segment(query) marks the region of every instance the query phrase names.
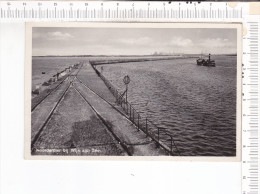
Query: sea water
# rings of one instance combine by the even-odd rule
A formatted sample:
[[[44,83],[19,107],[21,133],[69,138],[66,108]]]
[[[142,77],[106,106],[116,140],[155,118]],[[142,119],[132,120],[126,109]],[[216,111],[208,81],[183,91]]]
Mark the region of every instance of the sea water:
[[[227,56],[221,55],[212,57],[216,63],[216,67],[208,67],[196,65],[196,58],[188,58],[169,60],[142,62],[127,63],[103,65],[102,70],[103,75],[109,80],[121,91],[125,90],[123,79],[125,75],[129,75],[131,81],[128,87],[128,100],[142,115],[150,119],[158,126],[166,130],[173,135],[175,142],[183,156],[234,156],[236,153],[236,75],[237,70],[236,61],[236,56]]]

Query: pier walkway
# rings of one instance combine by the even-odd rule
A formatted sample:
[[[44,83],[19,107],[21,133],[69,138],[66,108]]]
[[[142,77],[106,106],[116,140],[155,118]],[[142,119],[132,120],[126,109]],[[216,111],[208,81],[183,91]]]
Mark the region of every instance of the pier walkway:
[[[115,103],[116,100],[107,87],[94,70],[90,64],[87,62],[82,64],[79,68],[75,70],[53,91],[32,111],[32,130],[31,128],[32,154],[36,155],[40,154],[75,155],[108,155],[112,156],[121,155],[150,156],[155,155],[168,155],[162,148],[156,146],[156,143],[142,131],[137,129],[136,127],[123,113],[120,106]],[[58,152],[45,152],[46,149],[56,149]]]

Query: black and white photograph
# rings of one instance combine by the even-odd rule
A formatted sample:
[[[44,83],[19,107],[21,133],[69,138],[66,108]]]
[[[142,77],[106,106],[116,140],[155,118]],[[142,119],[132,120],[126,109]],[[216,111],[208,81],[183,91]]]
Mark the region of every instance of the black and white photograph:
[[[30,159],[43,157],[52,158],[82,158],[87,159],[94,156],[97,160],[100,156],[121,156],[116,158],[130,158],[128,156],[150,156],[156,159],[165,158],[185,159],[196,158],[235,159],[240,158],[241,124],[241,39],[242,35],[241,24],[227,23],[220,24],[210,23],[127,23],[87,23],[64,23],[27,23],[26,30],[25,111],[25,148],[26,158]]]

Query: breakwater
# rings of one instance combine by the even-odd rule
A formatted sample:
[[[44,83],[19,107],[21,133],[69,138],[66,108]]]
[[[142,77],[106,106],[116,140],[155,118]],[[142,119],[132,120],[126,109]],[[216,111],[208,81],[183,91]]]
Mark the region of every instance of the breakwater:
[[[90,60],[91,65],[95,66],[100,65],[106,65],[120,63],[140,62],[155,61],[171,60],[175,59],[190,58],[198,58],[194,56],[164,56],[162,57],[144,57],[136,58],[114,59],[92,60]]]
[[[37,85],[33,88],[32,89],[32,94],[36,95],[40,94],[43,90],[43,87],[41,86],[49,86],[58,81],[61,79],[65,78],[73,69],[78,68],[78,67],[80,64],[81,63],[76,63],[76,64],[66,67],[65,69],[56,73],[50,78],[49,79],[48,81],[44,81],[43,83]],[[44,70],[42,73],[43,74],[45,74]]]
[[[97,65],[103,64],[99,61],[90,61],[90,64],[97,74],[103,81],[108,88],[116,99],[117,104],[120,105],[126,117],[136,126],[138,130],[141,130],[148,136],[156,142],[158,147],[162,147],[164,149],[171,155],[181,155],[177,145],[176,144],[174,139],[176,138],[165,130],[159,127],[155,124],[154,125],[153,121],[144,116],[134,108],[132,104],[127,101],[126,97],[123,96],[123,93],[119,92],[107,78],[103,76],[103,74],[96,68],[96,64]],[[139,62],[139,59],[134,60],[130,59],[132,60],[115,60],[109,61],[109,64],[116,63],[124,63],[121,61],[130,62]],[[141,61],[146,61],[152,59],[141,59]],[[169,60],[167,59],[163,58],[165,59],[163,60]]]
[[[43,96],[43,99],[39,101],[31,111],[31,155],[111,155],[147,156],[170,155],[167,151],[160,146],[156,146],[156,142],[136,127],[119,109],[118,105],[109,103],[107,98],[115,100],[114,97],[103,81],[88,62],[82,62],[79,66],[69,73],[65,79],[60,79],[50,86],[56,85],[48,95],[41,93],[37,97]],[[100,91],[107,96],[106,100],[99,95]]]
[[[61,85],[70,74],[80,67],[81,64],[82,66],[82,63],[77,63],[75,64],[70,66],[65,68],[65,69],[55,74],[47,81],[46,81],[40,85],[36,86],[36,88],[32,90],[32,91],[31,110],[33,111],[36,107],[38,105],[47,97]]]
[[[48,108],[52,103],[58,112],[52,115],[39,139],[43,138],[46,132],[47,137],[52,137],[46,130],[57,131],[53,138],[58,138],[53,140],[45,139],[41,145],[46,148],[49,142],[57,142],[57,147],[70,146],[70,141],[63,139],[71,136],[60,136],[74,129],[74,123],[86,119],[85,111],[92,112],[87,105],[79,99],[83,98],[75,91],[76,87],[87,100],[92,99],[90,103],[101,115],[120,139],[120,145],[123,141],[132,155],[165,155],[161,150],[166,151],[157,143],[160,148],[155,150],[156,140],[165,145],[169,151],[173,150],[173,155],[179,155],[174,142],[182,156],[233,156],[236,152],[236,84],[236,56],[214,56],[218,63],[217,68],[204,68],[196,65],[196,60],[190,57],[186,58],[182,57],[167,60],[139,61],[138,57],[125,60],[119,57],[110,57],[109,65],[97,65],[109,60],[107,58],[75,59],[63,59],[59,61],[55,58],[45,58],[34,64],[34,71],[32,85],[40,85],[41,89],[40,94],[32,96],[32,103],[42,101],[37,108],[32,110],[32,124],[36,126],[36,123],[41,122],[46,118],[40,115],[47,115]],[[86,61],[76,77],[71,76],[76,69],[72,68],[70,73],[59,71],[80,61]],[[127,74],[131,79],[128,89],[128,100],[121,96],[125,88],[123,79]],[[59,72],[59,79],[47,86],[41,84],[47,81]],[[99,136],[91,128],[91,133],[96,140],[102,142]],[[145,134],[146,129],[152,131],[151,135],[155,140],[150,141],[150,136]],[[64,98],[58,101],[63,92],[65,92]],[[72,81],[71,87],[66,91],[68,84]],[[88,63],[89,59],[97,71]],[[118,63],[123,61],[127,62],[136,61],[131,63]],[[171,137],[164,134],[165,130]],[[85,138],[86,144],[89,138]],[[43,70],[47,74],[42,74]],[[59,138],[63,142],[58,142]],[[54,105],[59,102],[57,107]],[[59,112],[62,111],[62,117]],[[83,129],[80,123],[79,127]]]

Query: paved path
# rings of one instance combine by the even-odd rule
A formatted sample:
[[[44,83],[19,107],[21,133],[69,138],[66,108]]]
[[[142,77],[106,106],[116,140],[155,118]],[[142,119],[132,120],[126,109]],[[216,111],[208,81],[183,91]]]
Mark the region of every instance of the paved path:
[[[119,112],[120,108],[116,105],[114,97],[106,86],[96,73],[89,63],[85,63],[79,71],[77,76],[71,76],[66,80],[39,105],[35,109],[32,113],[32,140],[34,149],[66,149],[71,150],[79,148],[84,151],[77,153],[68,152],[67,155],[134,155],[139,156],[166,155],[165,151],[156,147],[155,143],[141,131],[136,128],[128,119]],[[33,154],[44,154],[40,152]]]
[[[111,128],[115,134],[120,139],[122,143],[126,145],[132,155],[165,155],[164,151],[160,149],[157,149],[155,143],[151,139],[146,137],[146,134],[139,130],[125,117],[121,114],[113,107],[108,103],[103,100],[96,94],[97,93],[108,101],[110,102],[119,109],[120,108],[116,106],[115,99],[108,89],[104,83],[97,75],[94,70],[89,63],[85,63],[78,75],[79,79],[88,86],[94,91],[97,92],[96,93],[93,92],[78,81],[74,82],[74,86],[85,96],[89,102],[103,118],[111,124]],[[92,75],[90,76],[82,76],[84,75]]]

